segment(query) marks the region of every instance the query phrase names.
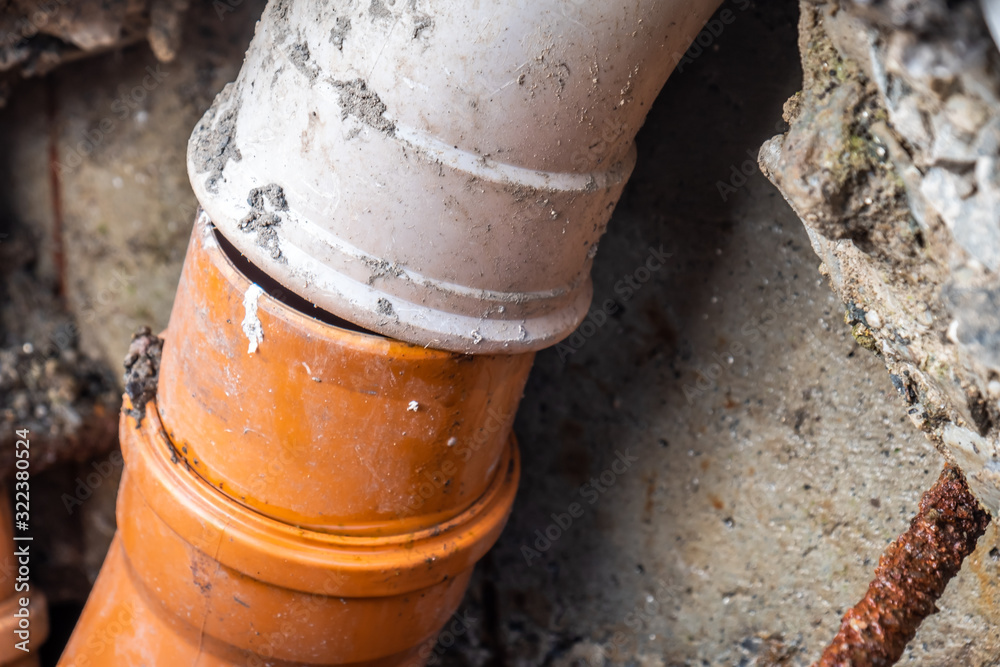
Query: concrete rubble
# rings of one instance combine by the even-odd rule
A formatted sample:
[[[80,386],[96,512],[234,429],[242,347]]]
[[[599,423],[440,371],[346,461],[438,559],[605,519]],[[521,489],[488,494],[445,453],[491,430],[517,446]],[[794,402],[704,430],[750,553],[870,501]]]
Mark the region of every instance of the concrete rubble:
[[[1000,55],[977,2],[803,2],[799,41],[804,73],[803,90],[787,102],[784,113],[792,129],[762,146],[760,164],[801,218],[833,288],[846,305],[846,318],[857,340],[883,360],[912,420],[946,455],[964,469],[977,496],[995,517],[1000,509],[1000,195]]]

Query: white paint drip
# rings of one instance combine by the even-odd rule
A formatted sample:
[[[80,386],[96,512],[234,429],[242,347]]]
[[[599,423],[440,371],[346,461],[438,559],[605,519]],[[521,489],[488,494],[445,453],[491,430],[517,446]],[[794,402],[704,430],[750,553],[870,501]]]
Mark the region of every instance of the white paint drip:
[[[213,232],[214,228],[214,224],[206,212],[201,208],[197,220],[197,225],[201,225],[203,238],[202,241],[204,246],[208,248],[213,248],[218,245]]]
[[[243,303],[245,310],[245,315],[242,325],[242,329],[249,341],[248,350],[248,354],[253,354],[257,349],[259,344],[263,339],[263,331],[260,321],[257,316],[258,299],[264,292],[262,288],[256,284],[252,284],[247,290],[244,297]]]

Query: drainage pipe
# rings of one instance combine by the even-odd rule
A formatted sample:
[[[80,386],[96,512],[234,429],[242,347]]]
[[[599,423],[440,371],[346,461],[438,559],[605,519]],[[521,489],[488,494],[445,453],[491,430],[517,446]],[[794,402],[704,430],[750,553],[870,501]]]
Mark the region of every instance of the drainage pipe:
[[[163,347],[156,398],[128,397],[119,431],[126,465],[118,502],[118,533],[83,615],[61,660],[63,665],[404,664],[458,607],[473,566],[497,539],[513,503],[519,463],[510,428],[534,355],[469,355],[423,348],[318,321],[265,293],[234,264],[204,214],[195,226]]]
[[[239,77],[218,96],[191,136],[187,164],[196,195],[224,236],[266,274],[320,307],[367,328],[408,342],[467,353],[518,352],[542,349],[569,335],[584,318],[592,297],[590,270],[599,240],[635,163],[634,137],[671,70],[718,4],[718,0],[639,0],[630,4],[584,0],[507,0],[479,3],[466,0],[342,0],[335,2],[272,0],[262,16]]]
[[[667,75],[717,3],[645,0],[625,6],[577,0],[510,0],[487,4],[444,0],[425,9],[422,0],[270,1],[237,81],[226,88],[196,128],[189,146],[189,174],[204,211],[197,219],[162,350],[152,336],[136,340],[128,365],[146,374],[129,380],[120,433],[126,465],[117,508],[119,531],[60,665],[418,665],[461,599],[474,565],[496,540],[511,509],[518,477],[518,456],[510,427],[535,352],[571,333],[590,307],[590,260],[634,162],[633,138]]]

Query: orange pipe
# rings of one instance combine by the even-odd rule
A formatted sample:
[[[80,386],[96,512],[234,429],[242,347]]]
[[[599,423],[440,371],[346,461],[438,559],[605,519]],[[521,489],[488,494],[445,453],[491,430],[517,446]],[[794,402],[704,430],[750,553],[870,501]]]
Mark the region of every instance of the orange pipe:
[[[30,542],[14,542],[12,507],[8,489],[0,484],[0,545],[4,545],[0,557],[0,639],[0,667],[38,667],[37,649],[47,638],[49,630],[48,610],[45,595],[35,586],[30,584],[29,591],[17,590],[16,586],[19,575],[19,564],[14,552],[20,545],[28,544],[30,554]],[[26,606],[30,633],[27,653],[16,646],[20,639],[15,633],[23,616],[21,610]],[[21,605],[24,598],[28,601],[27,605]]]
[[[204,215],[195,228],[169,323],[157,394],[160,412],[177,452],[203,479],[262,514],[303,527],[359,535],[396,534],[432,526],[458,514],[479,498],[495,475],[533,359],[533,354],[472,356],[429,349],[331,326],[265,296],[256,300],[255,316],[263,336],[253,354],[243,325],[255,285],[230,262]]]
[[[534,355],[470,356],[426,349],[320,322],[261,292],[227,257],[205,215],[195,226],[164,345],[157,398],[145,404],[145,417],[137,422],[127,397],[120,432],[126,467],[118,499],[118,533],[60,665],[410,665],[424,664],[421,650],[457,609],[474,565],[496,541],[512,507],[519,472],[517,450],[509,429]],[[247,331],[263,333],[254,352],[248,353]]]

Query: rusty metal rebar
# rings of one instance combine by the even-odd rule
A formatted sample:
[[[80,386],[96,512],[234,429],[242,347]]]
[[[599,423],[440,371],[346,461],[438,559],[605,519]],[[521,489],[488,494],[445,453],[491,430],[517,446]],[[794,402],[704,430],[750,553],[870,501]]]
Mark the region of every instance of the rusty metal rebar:
[[[894,541],[881,556],[872,581],[864,598],[844,615],[839,632],[813,667],[882,667],[895,664],[912,638],[923,619],[937,611],[936,602],[953,576],[960,570],[962,562],[975,548],[977,541],[990,522],[990,517],[971,493],[960,470],[948,463],[935,484],[921,498],[919,512],[906,532]]]

